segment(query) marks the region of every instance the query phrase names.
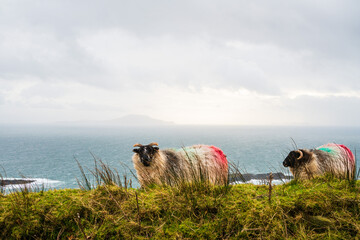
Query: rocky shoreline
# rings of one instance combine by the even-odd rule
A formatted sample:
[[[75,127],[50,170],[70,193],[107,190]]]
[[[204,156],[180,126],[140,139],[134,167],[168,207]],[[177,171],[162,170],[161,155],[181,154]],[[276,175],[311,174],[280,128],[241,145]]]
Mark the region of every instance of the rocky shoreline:
[[[268,180],[269,178],[270,173],[254,174],[249,173],[243,174],[238,173],[234,174],[230,174],[229,178],[230,182],[236,182],[241,181],[246,182],[252,180]],[[293,177],[284,175],[282,172],[275,172],[277,173],[272,173],[273,177],[273,180],[289,180],[293,179]]]
[[[229,178],[230,182],[240,182],[238,181],[246,182],[252,180],[268,180],[269,178],[270,173],[254,174],[249,173],[243,174],[238,173],[236,174],[230,174]],[[3,187],[9,185],[16,185],[27,184],[35,182],[35,180],[23,179],[0,179],[0,187]],[[273,173],[273,180],[290,180],[294,178],[291,176],[287,176],[280,172],[275,172],[277,173]]]
[[[9,180],[7,179],[3,180],[5,179],[0,179],[0,185],[1,187],[9,185],[15,185],[26,184],[30,183],[35,182],[35,180],[19,179],[15,179]]]
[[[236,174],[230,174],[229,178],[230,182],[240,182],[238,181],[246,182],[252,180],[268,180],[269,178],[270,173],[254,174],[249,173],[243,174],[238,173]],[[9,185],[16,185],[27,184],[35,182],[35,180],[23,179],[10,179],[12,180],[6,179],[0,179],[0,187],[3,187]],[[273,173],[273,180],[290,180],[294,178],[291,176],[287,176],[280,172],[275,172],[277,173]]]

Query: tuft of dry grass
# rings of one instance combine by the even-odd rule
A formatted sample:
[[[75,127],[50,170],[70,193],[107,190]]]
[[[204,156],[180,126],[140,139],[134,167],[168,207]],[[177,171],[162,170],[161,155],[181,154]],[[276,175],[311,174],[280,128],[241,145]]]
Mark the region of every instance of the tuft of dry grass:
[[[75,159],[78,165],[81,175],[80,179],[76,178],[80,189],[85,190],[89,190],[97,188],[98,186],[107,185],[112,185],[117,186],[121,188],[127,188],[132,185],[131,179],[128,180],[126,175],[123,176],[123,181],[119,173],[116,169],[111,168],[108,164],[104,163],[102,160],[91,153],[94,160],[94,169],[87,168],[89,173],[86,173],[83,167],[75,157]]]

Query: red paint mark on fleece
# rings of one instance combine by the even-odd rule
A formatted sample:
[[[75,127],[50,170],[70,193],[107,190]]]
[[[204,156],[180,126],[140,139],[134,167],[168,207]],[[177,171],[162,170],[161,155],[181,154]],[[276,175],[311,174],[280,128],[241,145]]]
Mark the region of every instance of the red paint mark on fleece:
[[[344,145],[337,145],[341,147],[345,150],[345,151],[347,155],[349,158],[349,159],[354,166],[355,164],[355,158],[353,154],[349,148]]]
[[[217,161],[218,161],[222,164],[226,165],[227,167],[227,160],[226,156],[221,149],[218,148],[214,146],[210,146],[210,147],[214,152],[217,157]]]

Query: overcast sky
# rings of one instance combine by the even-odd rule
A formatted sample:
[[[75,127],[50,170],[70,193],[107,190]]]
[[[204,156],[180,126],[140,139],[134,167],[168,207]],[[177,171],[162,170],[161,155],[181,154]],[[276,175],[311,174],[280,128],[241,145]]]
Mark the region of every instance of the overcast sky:
[[[43,123],[60,121],[101,120],[113,119],[130,114],[143,114],[155,118],[180,124],[293,125],[360,125],[360,2],[356,0],[291,1],[191,0],[133,0],[129,1],[33,0],[0,0],[0,123]]]

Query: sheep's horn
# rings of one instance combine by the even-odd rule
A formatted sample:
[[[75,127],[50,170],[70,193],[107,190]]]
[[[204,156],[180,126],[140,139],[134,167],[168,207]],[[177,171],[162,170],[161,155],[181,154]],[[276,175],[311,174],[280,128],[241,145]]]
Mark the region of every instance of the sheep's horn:
[[[134,147],[140,147],[144,145],[138,143],[133,146]]]
[[[158,146],[158,143],[154,142],[153,142],[147,145],[151,146]]]
[[[303,152],[300,150],[295,151],[297,152],[301,155],[296,159],[299,160],[303,157]]]

